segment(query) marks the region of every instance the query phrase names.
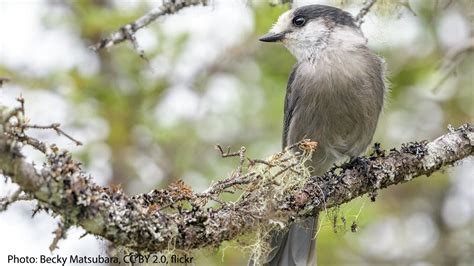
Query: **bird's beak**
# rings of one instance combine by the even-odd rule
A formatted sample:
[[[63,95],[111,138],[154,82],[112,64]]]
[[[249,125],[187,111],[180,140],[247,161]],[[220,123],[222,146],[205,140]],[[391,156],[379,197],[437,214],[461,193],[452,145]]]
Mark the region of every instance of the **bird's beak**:
[[[259,41],[266,42],[273,42],[280,41],[285,38],[285,34],[284,32],[280,33],[274,33],[270,32],[264,35],[259,38]]]

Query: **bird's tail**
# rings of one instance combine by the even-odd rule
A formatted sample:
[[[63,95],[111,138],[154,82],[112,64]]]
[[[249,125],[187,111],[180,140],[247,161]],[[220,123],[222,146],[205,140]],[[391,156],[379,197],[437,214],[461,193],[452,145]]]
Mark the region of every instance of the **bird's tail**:
[[[271,266],[316,266],[316,232],[318,225],[318,213],[315,216],[307,218],[290,226],[290,229],[286,232],[273,232],[271,243],[272,250],[269,255],[264,265]]]

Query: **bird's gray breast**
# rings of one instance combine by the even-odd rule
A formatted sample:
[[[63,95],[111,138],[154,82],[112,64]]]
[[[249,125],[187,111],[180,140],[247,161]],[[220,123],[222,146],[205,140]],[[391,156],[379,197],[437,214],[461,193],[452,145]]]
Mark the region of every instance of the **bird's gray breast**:
[[[372,139],[380,112],[382,108],[385,89],[383,77],[383,67],[380,59],[366,48],[356,52],[338,53],[329,54],[315,62],[301,62],[296,65],[290,78],[285,103],[285,115],[284,146],[295,143],[305,138],[311,139],[319,142],[319,146],[312,159],[311,165],[314,169],[314,174],[319,174],[327,170],[330,165],[342,157],[347,156],[354,157],[365,151]]]

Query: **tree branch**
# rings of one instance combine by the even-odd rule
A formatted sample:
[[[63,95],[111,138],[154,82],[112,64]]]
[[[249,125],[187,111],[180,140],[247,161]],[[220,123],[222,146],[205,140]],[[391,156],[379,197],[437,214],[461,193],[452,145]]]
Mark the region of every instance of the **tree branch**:
[[[360,27],[364,21],[363,19],[365,16],[370,10],[377,0],[365,0],[363,6],[359,12],[354,18],[357,25]]]
[[[304,140],[266,160],[240,159],[238,170],[229,177],[218,182],[202,193],[196,193],[181,180],[164,189],[156,189],[146,194],[127,196],[117,187],[109,188],[96,185],[67,151],[48,148],[44,151],[48,161],[39,172],[21,156],[20,148],[28,137],[17,128],[25,128],[23,114],[2,108],[0,133],[0,169],[27,194],[38,200],[41,207],[62,216],[64,223],[61,228],[67,228],[71,225],[81,225],[88,233],[104,237],[115,244],[141,251],[155,252],[172,248],[187,250],[208,246],[218,246],[224,241],[233,239],[243,234],[277,224],[285,226],[297,219],[311,215],[315,209],[320,210],[340,205],[366,194],[373,194],[378,190],[393,185],[406,182],[418,176],[429,175],[474,154],[474,129],[467,124],[457,129],[452,129],[446,134],[432,141],[413,142],[402,145],[401,149],[381,150],[377,145],[373,154],[332,169],[322,176],[312,178],[304,165],[316,148],[318,143]],[[226,202],[218,198],[222,193],[241,193],[240,198],[233,202]],[[245,148],[234,154],[244,159]],[[64,235],[62,230],[55,239],[54,245]]]
[[[143,56],[143,51],[140,49],[136,40],[135,33],[140,29],[148,25],[155,20],[161,16],[175,13],[180,10],[184,8],[201,4],[206,5],[208,1],[206,0],[168,0],[163,2],[162,6],[153,9],[138,19],[122,27],[105,38],[90,47],[92,50],[97,51],[101,49],[110,47],[114,45],[122,42],[128,40],[132,43],[135,49]]]

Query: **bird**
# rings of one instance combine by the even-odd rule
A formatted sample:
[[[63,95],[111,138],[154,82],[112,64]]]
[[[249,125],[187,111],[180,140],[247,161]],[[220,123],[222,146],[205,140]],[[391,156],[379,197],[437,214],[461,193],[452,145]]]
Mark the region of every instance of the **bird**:
[[[366,151],[372,140],[384,103],[385,96],[387,92],[385,78],[385,61],[368,48],[367,40],[351,14],[338,8],[324,5],[306,5],[287,11],[281,15],[268,33],[258,40],[265,42],[281,42],[297,60],[289,76],[284,103],[282,146],[284,148],[305,139],[310,139],[318,142],[318,146],[307,166],[311,169],[311,174],[316,176],[324,174],[334,163],[346,160],[353,160]],[[287,231],[275,230],[271,232],[270,251],[263,264],[273,266],[316,265],[316,233],[319,214],[315,212],[314,216],[294,222]]]

